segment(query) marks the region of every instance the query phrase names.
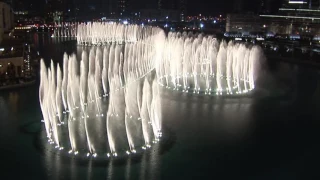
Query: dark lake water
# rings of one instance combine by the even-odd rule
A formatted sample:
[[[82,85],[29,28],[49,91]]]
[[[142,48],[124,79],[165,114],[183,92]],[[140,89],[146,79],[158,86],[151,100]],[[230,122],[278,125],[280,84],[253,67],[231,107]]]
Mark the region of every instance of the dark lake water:
[[[71,158],[62,156],[45,149],[39,149],[39,142],[44,147],[48,144],[40,139],[42,117],[38,100],[38,83],[29,87],[7,91],[0,91],[0,160],[1,168],[0,179],[30,179],[34,180],[53,179],[193,179],[247,179],[251,180],[290,179],[319,179],[318,166],[320,159],[320,115],[320,72],[315,69],[277,62],[269,62],[254,94],[239,98],[192,96],[162,89],[162,117],[164,129],[168,134],[169,143],[163,150],[145,154],[138,159],[130,158],[120,161],[115,160],[98,163],[93,161],[79,162]],[[45,35],[34,35],[35,45],[48,63],[51,58],[56,62],[62,62],[62,56],[64,51],[70,52],[81,51],[81,47],[76,47],[74,43],[61,40],[52,39]]]

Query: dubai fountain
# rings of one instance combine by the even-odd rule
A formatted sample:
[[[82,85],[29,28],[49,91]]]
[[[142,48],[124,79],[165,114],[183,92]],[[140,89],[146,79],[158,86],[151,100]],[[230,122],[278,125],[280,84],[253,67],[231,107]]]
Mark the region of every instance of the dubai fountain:
[[[186,93],[212,95],[238,95],[248,93],[254,89],[256,80],[259,74],[259,69],[264,58],[263,53],[259,46],[223,41],[219,42],[216,38],[199,34],[185,33],[169,33],[167,37],[162,29],[156,27],[133,25],[125,25],[113,23],[96,23],[79,24],[77,28],[77,45],[92,45],[90,52],[83,51],[79,62],[75,55],[64,55],[63,68],[51,62],[49,69],[41,60],[41,79],[39,91],[39,95],[45,128],[49,143],[54,144],[58,150],[67,150],[71,155],[86,154],[86,156],[95,157],[104,155],[108,157],[142,152],[158,142],[162,136],[161,99],[160,87]]]
[[[39,92],[41,108],[43,113],[44,123],[49,143],[53,143],[58,150],[68,149],[70,154],[77,155],[87,151],[87,156],[91,156],[95,157],[99,155],[116,156],[120,153],[125,154],[135,153],[150,148],[153,143],[157,143],[161,135],[160,101],[155,73],[155,61],[159,55],[157,49],[161,46],[151,46],[156,42],[160,43],[165,40],[163,31],[157,31],[161,33],[156,35],[152,34],[133,43],[111,43],[103,47],[92,47],[88,55],[85,51],[82,54],[81,61],[78,61],[75,55],[64,55],[63,72],[61,69],[59,63],[56,67],[52,61],[49,69],[47,69],[43,61],[41,61],[41,80]],[[153,31],[154,27],[146,27],[147,30]]]
[[[105,22],[99,23],[93,22],[95,23],[79,24],[77,31],[77,40],[78,44],[83,45],[103,45],[112,42],[122,43],[123,42],[129,43],[133,43],[144,39],[150,37],[152,37],[160,33],[163,33],[162,29],[158,28],[151,28],[147,26],[146,27],[137,25],[124,25],[115,23],[111,23]]]
[[[255,88],[255,82],[258,77],[260,68],[264,58],[262,49],[258,46],[247,45],[242,43],[235,43],[231,41],[228,43],[224,41],[220,42],[212,36],[203,36],[202,34],[196,35],[184,32],[185,33],[169,33],[169,34],[164,47],[162,61],[158,68],[160,85],[168,89],[189,93],[211,95],[236,95],[245,94],[251,91]]]
[[[72,38],[76,37],[77,33],[78,23],[64,23],[60,24],[56,24],[52,37],[65,37]]]

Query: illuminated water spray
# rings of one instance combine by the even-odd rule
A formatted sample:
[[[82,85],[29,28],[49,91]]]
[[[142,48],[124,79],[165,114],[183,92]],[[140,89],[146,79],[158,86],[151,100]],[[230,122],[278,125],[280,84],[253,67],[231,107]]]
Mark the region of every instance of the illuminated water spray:
[[[53,28],[53,32],[52,37],[76,37],[77,33],[78,25],[78,23],[63,23],[61,24],[56,24]]]
[[[220,42],[212,36],[195,35],[191,33],[169,33],[167,37],[161,29],[153,27],[133,25],[126,25],[111,23],[89,23],[77,25],[76,34],[78,44],[89,45],[94,45],[89,52],[83,50],[80,62],[75,55],[63,55],[63,68],[51,62],[49,69],[41,60],[41,78],[39,92],[39,98],[47,136],[49,143],[54,144],[58,150],[66,149],[75,155],[85,151],[88,156],[95,157],[105,153],[109,156],[117,156],[121,153],[129,154],[150,148],[153,143],[157,143],[162,135],[161,106],[160,100],[159,85],[171,90],[180,91],[187,93],[213,95],[231,95],[248,93],[255,88],[255,82],[259,74],[261,62],[264,58],[262,50],[259,46],[224,41]]]
[[[154,46],[154,44],[164,42],[165,37],[163,32],[156,28],[150,27],[144,32],[160,32],[157,34],[151,33],[145,34],[144,38],[134,42],[128,42],[123,44],[109,43],[102,47],[92,47],[89,52],[83,50],[80,62],[75,55],[64,55],[63,73],[59,64],[55,65],[52,61],[49,69],[41,59],[41,81],[39,91],[40,102],[47,134],[49,142],[56,145],[57,150],[68,149],[70,153],[76,155],[82,152],[88,152],[88,156],[96,157],[100,154],[108,153],[111,156],[117,156],[122,153],[125,154],[135,153],[151,147],[152,144],[158,142],[161,135],[160,101],[155,66],[155,60],[160,58],[154,56],[159,56],[159,46]]]
[[[255,82],[258,76],[261,64],[264,58],[262,49],[258,46],[255,46],[231,42],[227,43],[224,41],[220,42],[215,38],[211,36],[206,36],[183,33],[169,33],[168,37],[165,43],[163,53],[162,59],[158,66],[159,82],[161,86],[177,91],[180,91],[188,93],[212,95],[228,95],[243,94],[247,93],[255,88]]]

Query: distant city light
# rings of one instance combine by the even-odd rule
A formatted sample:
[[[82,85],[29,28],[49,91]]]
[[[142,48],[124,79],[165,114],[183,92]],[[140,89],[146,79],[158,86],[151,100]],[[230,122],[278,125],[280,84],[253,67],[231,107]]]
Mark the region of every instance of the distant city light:
[[[123,24],[127,25],[129,23],[127,22],[129,21],[125,20],[124,19]]]
[[[256,38],[256,40],[261,41],[266,40],[263,38],[260,37]]]
[[[217,23],[216,19],[215,21],[214,19],[213,23]]]
[[[320,18],[316,17],[306,17],[294,16],[290,16],[276,15],[260,15],[260,17],[268,17],[281,18],[285,18],[300,19],[305,19],[316,20],[320,20]]]
[[[203,28],[204,26],[205,25],[201,23],[200,26],[200,28]]]
[[[281,11],[299,11],[314,12],[320,12],[320,10],[310,9],[297,9],[283,8],[278,9]]]
[[[289,4],[305,4],[307,2],[301,1],[295,1],[289,0]]]

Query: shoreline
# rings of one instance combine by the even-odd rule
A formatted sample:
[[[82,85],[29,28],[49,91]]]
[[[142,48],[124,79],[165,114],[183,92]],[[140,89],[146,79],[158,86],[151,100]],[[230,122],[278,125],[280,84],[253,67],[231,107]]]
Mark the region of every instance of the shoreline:
[[[27,87],[27,86],[35,84],[36,80],[31,80],[33,81],[24,82],[26,83],[16,84],[10,85],[0,86],[0,90],[5,90],[17,88]]]

